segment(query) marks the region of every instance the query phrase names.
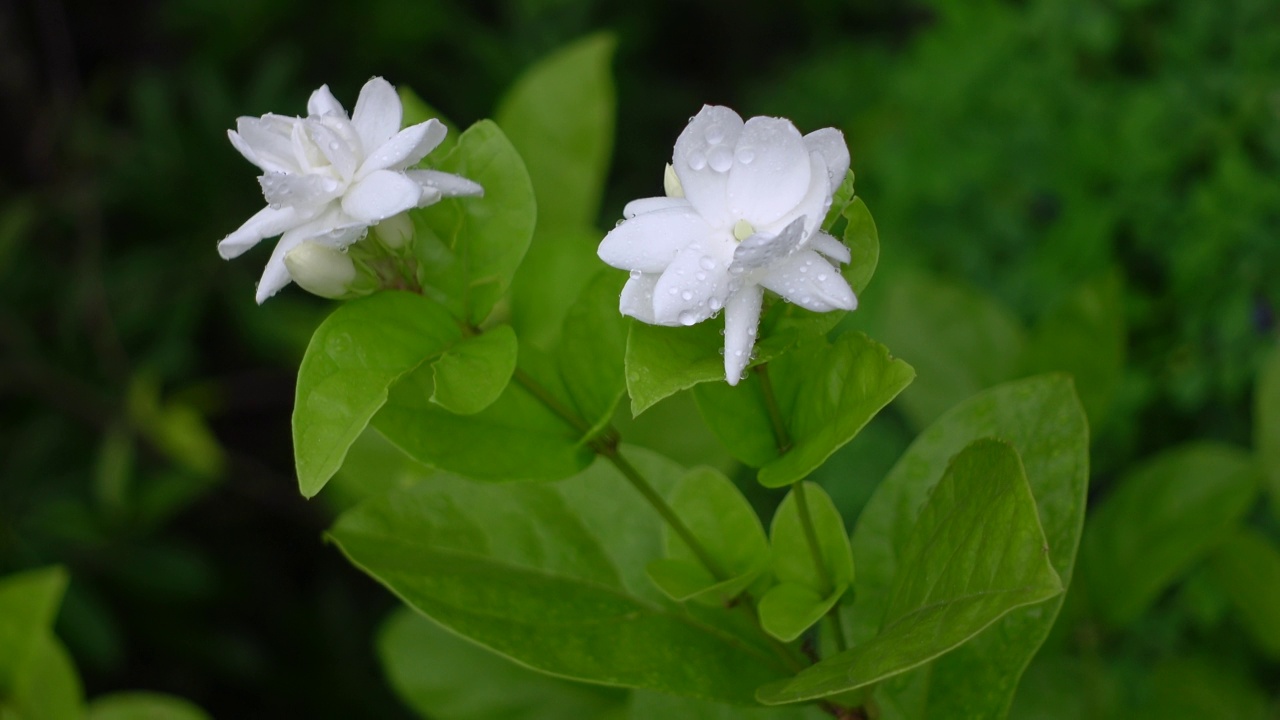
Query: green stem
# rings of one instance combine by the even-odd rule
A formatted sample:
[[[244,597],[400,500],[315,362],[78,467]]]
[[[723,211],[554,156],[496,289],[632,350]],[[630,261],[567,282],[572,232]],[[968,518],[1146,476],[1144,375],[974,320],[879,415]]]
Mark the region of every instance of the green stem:
[[[762,388],[764,399],[774,432],[779,454],[784,454],[791,449],[792,443],[787,430],[768,373],[767,362],[754,368]]]
[[[810,511],[803,480],[792,485],[796,498],[797,508],[800,521],[814,565],[821,583],[823,596],[829,596],[835,589],[833,579],[829,569],[823,559],[815,528]]]

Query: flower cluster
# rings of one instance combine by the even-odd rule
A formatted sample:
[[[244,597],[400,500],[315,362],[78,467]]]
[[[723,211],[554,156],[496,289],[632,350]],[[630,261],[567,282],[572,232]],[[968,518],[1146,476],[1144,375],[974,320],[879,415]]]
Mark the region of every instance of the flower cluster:
[[[333,253],[363,238],[370,227],[406,211],[430,205],[444,197],[483,194],[480,185],[459,176],[431,170],[409,170],[444,140],[446,127],[434,119],[401,129],[403,107],[392,85],[377,76],[364,85],[350,117],[325,85],[311,94],[305,118],[271,115],[238,118],[237,129],[228,133],[234,148],[264,172],[259,180],[268,205],[217,245],[222,258],[235,258],[268,237],[281,235],[258,285],[255,299],[261,303],[294,280],[329,294],[341,290],[341,279],[356,272]],[[308,279],[293,275],[314,269],[319,275]]]
[[[732,109],[706,105],[678,137],[665,182],[667,196],[634,200],[624,208],[624,221],[606,235],[598,249],[599,257],[610,266],[632,271],[620,299],[620,312],[647,323],[663,325],[692,325],[725,311],[725,369],[727,382],[736,384],[750,361],[766,288],[815,313],[856,307],[856,296],[833,262],[850,262],[849,249],[820,228],[849,166],[849,154],[841,133],[831,127],[802,136],[789,120],[756,116],[744,122]]]

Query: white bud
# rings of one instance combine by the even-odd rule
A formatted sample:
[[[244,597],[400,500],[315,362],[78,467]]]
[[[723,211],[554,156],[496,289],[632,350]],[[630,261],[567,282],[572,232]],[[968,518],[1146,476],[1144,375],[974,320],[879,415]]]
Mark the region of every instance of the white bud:
[[[406,213],[400,213],[384,220],[374,226],[373,230],[378,240],[388,249],[397,250],[405,246],[415,236],[413,223]]]
[[[342,298],[351,292],[351,286],[357,275],[355,264],[347,254],[332,248],[309,242],[303,242],[285,255],[284,262],[294,282],[309,292],[324,297],[334,299]]]
[[[673,165],[669,163],[665,166],[664,179],[664,189],[666,196],[673,198],[684,198],[685,194],[680,179],[676,174]]]

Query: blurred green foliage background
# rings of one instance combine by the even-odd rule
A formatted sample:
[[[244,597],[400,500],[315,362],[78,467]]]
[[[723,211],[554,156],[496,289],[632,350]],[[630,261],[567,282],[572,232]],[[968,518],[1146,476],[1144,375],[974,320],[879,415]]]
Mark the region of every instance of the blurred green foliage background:
[[[292,289],[257,308],[251,290],[267,250],[225,264],[213,245],[261,206],[254,170],[225,141],[237,115],[302,114],[309,92],[326,82],[347,105],[372,74],[409,87],[461,126],[488,115],[523,68],[568,42],[603,28],[616,33],[617,145],[599,226],[611,227],[627,199],[657,194],[674,137],[703,102],[792,118],[803,131],[836,125],[848,138],[860,192],[877,219],[882,244],[881,269],[852,320],[918,367],[918,384],[818,473],[849,521],[918,429],[976,390],[1035,371],[1074,372],[1094,431],[1093,484],[1082,566],[1055,636],[1029,672],[1015,717],[1276,717],[1280,677],[1280,514],[1261,477],[1280,444],[1280,372],[1277,357],[1280,259],[1280,5],[1271,0],[1140,0],[672,2],[614,4],[596,0],[147,1],[127,4],[19,0],[0,9],[0,470],[0,574],[61,562],[72,579],[57,625],[92,695],[132,687],[186,696],[219,717],[412,717],[383,680],[371,639],[394,601],[319,541],[344,495],[304,502],[293,483],[288,421],[297,360],[327,304]],[[699,437],[665,447],[684,462],[708,459]]]

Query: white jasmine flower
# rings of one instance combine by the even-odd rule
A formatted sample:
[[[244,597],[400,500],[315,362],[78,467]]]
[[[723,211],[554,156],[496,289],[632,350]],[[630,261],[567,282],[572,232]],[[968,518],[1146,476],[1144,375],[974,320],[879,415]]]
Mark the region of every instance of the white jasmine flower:
[[[306,119],[272,114],[238,118],[236,130],[228,132],[231,142],[242,155],[265,172],[259,179],[268,205],[218,244],[219,252],[224,259],[233,259],[269,236],[282,235],[257,286],[256,301],[261,303],[292,281],[285,256],[304,241],[339,250],[363,238],[369,227],[410,209],[427,206],[444,197],[483,194],[480,185],[459,176],[430,170],[408,170],[442,142],[447,128],[435,119],[401,129],[402,105],[392,85],[377,76],[364,85],[350,117],[325,85],[311,95]]]
[[[749,363],[766,288],[789,301],[816,312],[856,308],[856,296],[833,263],[850,262],[850,251],[837,239],[821,230],[821,224],[848,169],[849,155],[842,133],[830,127],[802,136],[789,120],[756,116],[744,122],[732,109],[706,105],[679,136],[664,183],[668,197],[640,198],[624,207],[625,220],[605,236],[597,252],[606,264],[632,272],[619,300],[621,313],[655,325],[692,325],[725,311],[725,368],[727,382],[736,384]]]

